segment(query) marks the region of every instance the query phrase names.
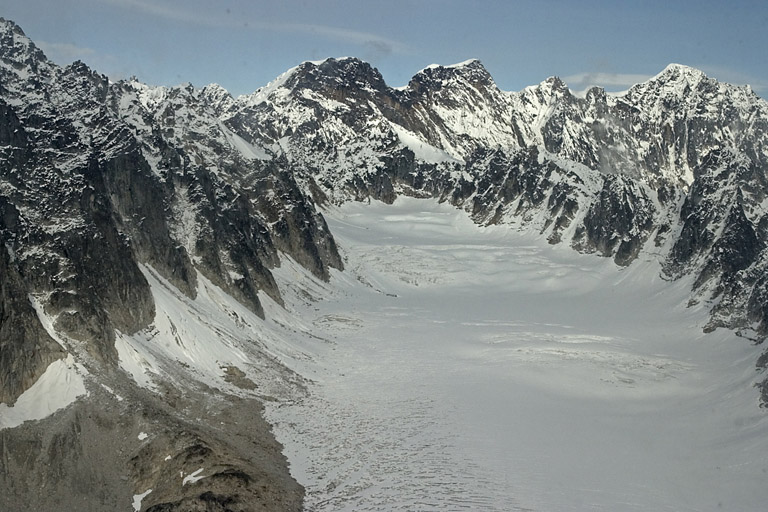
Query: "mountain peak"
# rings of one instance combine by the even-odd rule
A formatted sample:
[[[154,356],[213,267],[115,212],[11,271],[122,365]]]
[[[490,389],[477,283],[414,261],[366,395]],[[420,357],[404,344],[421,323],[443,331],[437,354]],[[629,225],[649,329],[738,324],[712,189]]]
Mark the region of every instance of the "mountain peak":
[[[701,70],[686,65],[674,63],[670,63],[665,67],[663,71],[651,79],[652,80],[662,79],[671,80],[676,80],[699,81],[708,78]]]
[[[465,68],[470,69],[484,69],[484,68],[480,60],[476,58],[472,58],[455,64],[447,65],[432,64],[426,67],[425,69],[437,68],[456,69],[460,70]]]
[[[643,102],[652,103],[649,98],[679,98],[688,97],[695,93],[700,94],[710,94],[720,89],[728,90],[735,89],[727,84],[721,84],[716,80],[707,76],[704,72],[696,68],[676,63],[668,65],[659,73],[645,82],[636,85],[630,88],[627,94],[627,98],[646,98]]]
[[[235,100],[225,88],[218,84],[213,83],[203,87],[200,91],[200,98],[213,109],[217,116],[220,116],[235,104]]]
[[[201,89],[201,93],[209,96],[219,97],[228,96],[232,97],[228,90],[219,84],[217,83],[212,83],[205,86]]]
[[[50,77],[52,72],[51,65],[42,51],[26,36],[21,28],[12,21],[0,18],[0,64],[0,82],[4,87],[18,92],[28,89],[29,85],[27,81],[30,76]]]
[[[534,94],[542,98],[560,98],[571,94],[570,90],[566,83],[558,76],[551,76],[536,85],[529,86],[522,90],[520,94],[527,95]]]
[[[485,78],[491,78],[490,75],[483,65],[481,61],[473,58],[462,62],[450,65],[431,64],[417,73],[414,78],[420,75],[448,77],[451,76],[473,76]]]
[[[20,27],[12,21],[0,17],[0,57],[4,60],[9,60],[18,64],[29,64],[33,61],[43,61],[47,60],[42,51],[28,38]]]
[[[323,59],[317,60],[311,60],[305,61],[300,65],[306,65],[318,67],[327,66],[334,66],[345,63],[352,64],[365,64],[365,62],[360,59],[356,57],[346,56],[340,57],[328,57]]]
[[[478,59],[471,59],[455,64],[446,66],[435,64],[430,65],[418,72],[410,81],[408,87],[416,92],[424,90],[437,90],[451,83],[462,82],[473,84],[481,84],[485,86],[495,86],[495,82],[490,74]]]
[[[306,61],[290,69],[265,86],[258,89],[253,93],[239,97],[238,101],[247,106],[255,106],[271,99],[276,95],[290,95],[292,91],[309,90],[326,94],[336,95],[341,91],[383,91],[387,87],[382,76],[379,71],[368,63],[355,57],[342,57],[311,61]]]
[[[329,58],[319,61],[307,61],[292,69],[282,82],[287,88],[305,87],[311,89],[323,89],[328,87],[339,88],[356,88],[381,90],[386,87],[383,77],[378,70],[366,62],[354,57],[342,57],[340,58]]]
[[[11,20],[6,19],[0,16],[0,33],[11,32],[26,37],[22,29],[16,23]]]
[[[546,79],[543,83],[550,87],[554,90],[559,91],[563,91],[568,90],[567,84],[558,76],[551,76]]]

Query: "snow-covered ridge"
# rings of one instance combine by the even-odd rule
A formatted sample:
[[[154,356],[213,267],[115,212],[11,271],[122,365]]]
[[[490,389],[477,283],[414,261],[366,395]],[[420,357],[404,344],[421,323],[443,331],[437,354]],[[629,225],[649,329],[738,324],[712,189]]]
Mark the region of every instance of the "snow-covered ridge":
[[[288,70],[269,83],[265,86],[261,87],[251,94],[241,95],[236,99],[239,105],[250,107],[256,106],[266,101],[271,96],[281,90],[286,83],[294,75],[300,66],[297,66]]]
[[[352,117],[335,114],[332,104],[339,101],[358,111],[369,126],[382,117],[402,126],[432,146],[462,161],[481,146],[515,150],[532,145],[605,172],[614,172],[639,176],[655,182],[658,178],[689,185],[693,176],[686,156],[691,152],[683,147],[667,148],[671,141],[664,141],[661,135],[669,121],[659,114],[664,110],[660,103],[679,105],[686,111],[673,114],[676,119],[705,119],[714,130],[721,113],[733,105],[745,116],[754,108],[767,112],[765,102],[741,88],[719,83],[717,93],[708,92],[702,97],[694,93],[700,83],[711,83],[701,71],[679,65],[672,65],[655,77],[620,94],[595,95],[585,98],[576,98],[556,76],[517,93],[500,91],[477,59],[450,66],[431,65],[416,74],[409,85],[401,88],[382,88],[377,75],[364,84],[336,82],[338,86],[332,93],[317,91],[327,99],[321,100],[313,91],[311,104],[299,105],[293,98],[310,98],[300,91],[305,86],[302,75],[317,72],[320,65],[329,69],[361,61],[349,58],[302,65],[290,70],[268,86],[249,96],[239,98],[227,113],[228,117],[245,114],[245,109],[265,105],[259,113],[277,121],[268,138],[276,142],[286,136],[307,138],[306,126],[319,114],[324,129],[317,136],[335,146],[357,146],[354,135],[333,136],[346,133]],[[731,131],[718,130],[712,137],[738,147],[740,143]],[[636,111],[640,116],[630,124],[626,118],[627,109]],[[704,100],[710,105],[711,116],[701,115]],[[359,134],[360,144],[364,144],[362,127],[355,126],[351,129]],[[648,92],[662,81],[666,84],[659,92]],[[551,130],[558,139],[565,136],[571,140],[557,141],[552,138]],[[337,168],[342,164],[336,161],[326,165]],[[597,105],[593,99],[602,98]]]
[[[422,71],[426,69],[436,69],[441,68],[458,69],[474,65],[481,65],[480,59],[472,58],[461,62],[450,65],[431,64],[422,69]]]
[[[648,80],[649,82],[659,80],[668,77],[681,77],[690,81],[699,81],[707,76],[700,70],[696,68],[682,64],[676,63],[670,63],[658,74]]]

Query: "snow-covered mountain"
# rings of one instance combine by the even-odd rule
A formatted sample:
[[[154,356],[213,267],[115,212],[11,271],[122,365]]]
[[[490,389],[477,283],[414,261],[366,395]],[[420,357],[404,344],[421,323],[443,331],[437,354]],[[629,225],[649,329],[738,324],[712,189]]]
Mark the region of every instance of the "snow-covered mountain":
[[[502,223],[537,231],[554,243],[567,243],[578,250],[613,257],[618,265],[628,265],[641,254],[664,260],[668,278],[697,274],[693,300],[713,301],[712,326],[746,329],[762,337],[768,330],[763,305],[766,292],[764,280],[765,170],[768,165],[768,104],[747,88],[721,83],[690,67],[672,64],[655,77],[618,95],[594,87],[582,99],[573,95],[562,81],[555,77],[516,93],[499,90],[480,62],[474,60],[452,66],[431,66],[416,74],[404,89],[387,88],[379,72],[360,60],[349,58],[303,63],[252,95],[214,102],[223,123],[251,143],[269,147],[295,165],[295,176],[317,201],[374,198],[390,202],[398,194],[438,197],[469,210],[479,223]]]
[[[133,81],[112,83],[80,62],[62,69],[48,61],[16,25],[3,19],[0,23],[0,149],[3,169],[0,184],[1,293],[0,308],[0,401],[5,405],[22,404],[0,411],[2,427],[40,416],[40,383],[49,383],[55,361],[71,361],[50,385],[63,391],[57,395],[66,404],[83,391],[83,377],[113,372],[127,364],[123,337],[145,332],[157,346],[169,334],[153,331],[166,313],[150,285],[155,278],[179,291],[178,301],[197,301],[209,286],[245,305],[243,314],[263,315],[262,301],[282,301],[270,269],[278,264],[280,253],[289,255],[316,275],[327,278],[329,267],[342,265],[326,223],[292,175],[290,164],[241,139],[219,121],[212,107],[203,101],[204,93],[191,87],[151,88]],[[3,509],[14,510],[29,499],[29,486],[50,479],[67,490],[66,497],[40,495],[37,509],[49,509],[59,502],[67,508],[87,498],[87,508],[106,509],[143,474],[154,475],[155,498],[184,511],[203,498],[157,493],[157,484],[177,469],[168,463],[160,474],[138,455],[129,482],[125,454],[110,453],[108,440],[81,441],[78,431],[111,432],[113,437],[124,438],[123,428],[137,428],[133,422],[150,416],[166,428],[165,443],[177,444],[175,452],[200,462],[223,456],[228,463],[218,469],[222,486],[247,484],[239,499],[248,500],[259,494],[267,509],[281,502],[287,509],[300,507],[301,497],[265,427],[248,442],[263,442],[262,451],[244,458],[221,455],[243,451],[232,445],[233,436],[206,432],[194,423],[181,426],[175,401],[129,398],[117,391],[126,402],[122,411],[77,410],[69,428],[44,430],[45,443],[69,443],[65,457],[49,461],[23,458],[5,463],[4,500]],[[220,337],[227,327],[208,323],[197,331]],[[209,362],[224,379],[229,362],[220,359]],[[182,333],[189,319],[183,314],[169,330]],[[100,381],[118,391],[120,374]],[[102,463],[84,470],[79,467],[92,458]],[[243,420],[242,424],[258,425],[258,418]],[[148,408],[170,408],[164,413],[149,412]],[[259,488],[265,480],[270,491],[265,494]],[[256,402],[247,414],[259,414]],[[172,388],[165,398],[178,395]],[[106,495],[92,492],[104,487]],[[187,385],[181,394],[193,393]]]
[[[118,422],[115,411],[76,411],[71,425],[96,433],[128,431],[151,420],[164,426],[163,450],[175,446],[186,459],[219,465],[219,486],[210,494],[158,490],[159,482],[180,468],[132,451],[132,474],[106,473],[91,480],[124,491],[131,485],[156,489],[147,501],[171,511],[232,498],[235,488],[262,498],[266,507],[299,508],[301,492],[283,469],[264,473],[263,459],[235,457],[248,431],[224,432],[188,403],[220,388],[259,411],[252,379],[297,381],[272,352],[254,340],[263,335],[258,319],[312,335],[301,319],[279,313],[283,299],[274,272],[295,264],[296,275],[314,276],[320,283],[345,266],[321,209],[350,201],[376,199],[390,204],[400,195],[436,198],[465,210],[481,225],[500,224],[630,266],[638,260],[661,262],[665,280],[693,276],[690,304],[703,303],[712,310],[707,329],[727,328],[759,343],[768,335],[768,202],[768,104],[747,88],[721,83],[692,68],[672,64],[655,77],[618,95],[595,87],[579,98],[556,76],[519,92],[501,91],[479,61],[425,68],[403,88],[390,88],[376,69],[354,57],[303,63],[252,94],[234,98],[219,85],[155,87],[132,80],[113,82],[79,62],[63,68],[51,63],[14,23],[0,19],[0,241],[0,402],[10,406],[56,370],[76,385],[63,399],[69,404],[91,380],[108,389],[129,389],[143,378],[156,381],[155,394],[126,390],[135,409]],[[14,466],[67,486],[67,480],[31,461],[16,461]],[[277,468],[283,459],[266,432],[260,452]],[[14,487],[16,499],[35,483],[5,474],[3,488]],[[228,340],[218,352],[206,346],[201,331]],[[267,362],[262,374],[243,365],[254,353]],[[184,352],[194,363],[170,368],[176,350]],[[75,451],[88,450],[74,437],[61,433]],[[194,350],[180,341],[179,334],[200,341]],[[109,507],[109,498],[92,497],[94,503]],[[190,386],[182,398],[173,386]],[[266,482],[268,499],[254,482]],[[13,441],[35,438],[34,430]],[[232,410],[223,404],[216,414]]]

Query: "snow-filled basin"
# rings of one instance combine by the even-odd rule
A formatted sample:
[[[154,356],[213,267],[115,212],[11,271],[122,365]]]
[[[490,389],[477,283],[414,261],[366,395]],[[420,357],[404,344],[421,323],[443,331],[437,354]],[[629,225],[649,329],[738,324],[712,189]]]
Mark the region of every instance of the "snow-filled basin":
[[[296,340],[311,357],[287,361],[297,372],[313,380],[308,398],[296,403],[276,403],[267,410],[297,478],[307,489],[307,510],[603,510],[608,511],[761,510],[768,497],[765,479],[768,468],[768,421],[757,405],[754,364],[760,349],[724,330],[704,335],[705,309],[685,307],[690,282],[664,282],[652,257],[642,257],[626,270],[615,266],[609,259],[585,255],[503,227],[477,228],[462,211],[430,201],[399,198],[394,205],[352,203],[327,213],[329,225],[347,259],[345,272],[334,274],[327,292],[316,303],[302,300],[295,268],[285,265],[275,272],[290,306],[304,321],[313,321],[319,341]]]

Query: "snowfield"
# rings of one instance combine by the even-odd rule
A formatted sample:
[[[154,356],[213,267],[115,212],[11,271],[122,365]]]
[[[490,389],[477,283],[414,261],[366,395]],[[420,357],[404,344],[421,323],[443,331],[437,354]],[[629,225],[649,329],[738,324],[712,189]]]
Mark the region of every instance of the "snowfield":
[[[78,398],[88,394],[82,377],[88,373],[82,365],[76,362],[72,355],[68,354],[66,358],[55,361],[49,365],[41,377],[10,406],[4,403],[0,403],[0,430],[16,427],[27,421],[33,421],[45,418],[75,402]]]
[[[664,282],[651,255],[622,270],[609,259],[583,254],[503,227],[479,228],[462,211],[428,200],[399,198],[394,205],[351,203],[325,214],[344,255],[346,271],[333,274],[330,284],[319,283],[287,259],[275,272],[289,311],[304,322],[280,351],[282,361],[310,382],[305,397],[268,403],[268,416],[290,462],[294,477],[307,488],[306,510],[416,510],[653,511],[763,510],[768,496],[768,417],[758,406],[756,361],[761,349],[727,331],[701,332],[708,316],[703,306],[686,308],[691,282]],[[267,304],[267,319],[280,315],[276,306]]]

